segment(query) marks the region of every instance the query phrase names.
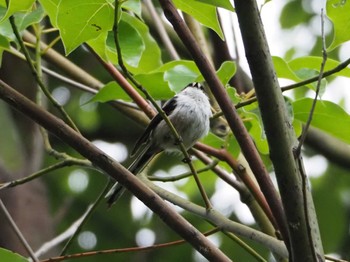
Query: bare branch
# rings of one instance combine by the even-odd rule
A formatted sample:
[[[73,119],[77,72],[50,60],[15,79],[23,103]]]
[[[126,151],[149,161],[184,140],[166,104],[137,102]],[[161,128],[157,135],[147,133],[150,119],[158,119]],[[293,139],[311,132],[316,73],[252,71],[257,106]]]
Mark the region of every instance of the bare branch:
[[[48,112],[43,110],[35,104],[13,89],[0,79],[0,98],[42,126],[50,132],[58,137],[80,153],[83,156],[90,160],[96,166],[128,189],[157,215],[172,229],[192,245],[199,252],[209,260],[222,261],[230,261],[230,259],[225,255],[208,240],[196,229],[187,221],[172,209],[156,194],[146,186],[136,177],[121,165],[97,148],[89,141],[76,132],[62,121]]]

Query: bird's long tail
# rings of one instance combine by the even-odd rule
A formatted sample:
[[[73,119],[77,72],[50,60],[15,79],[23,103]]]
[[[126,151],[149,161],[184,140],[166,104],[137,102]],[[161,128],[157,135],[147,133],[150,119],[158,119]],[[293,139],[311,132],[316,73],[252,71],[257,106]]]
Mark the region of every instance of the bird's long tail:
[[[147,145],[142,151],[141,153],[134,161],[129,167],[128,170],[135,175],[137,175],[146,165],[153,157],[157,152],[152,152],[155,150],[151,150]],[[105,198],[108,198],[107,203],[109,208],[120,198],[125,191],[125,188],[121,185],[117,181],[106,195]]]

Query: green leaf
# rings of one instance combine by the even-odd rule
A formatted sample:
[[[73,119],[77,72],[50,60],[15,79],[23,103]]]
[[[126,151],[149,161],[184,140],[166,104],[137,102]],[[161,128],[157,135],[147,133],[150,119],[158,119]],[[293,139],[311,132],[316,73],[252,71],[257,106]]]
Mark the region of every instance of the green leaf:
[[[220,38],[224,39],[224,36],[220,26],[220,24],[217,17],[217,11],[215,7],[210,5],[195,1],[178,0],[174,0],[174,4],[175,4],[177,8],[188,14],[205,26],[210,28],[216,32],[220,37]]]
[[[280,17],[280,23],[283,29],[287,29],[301,24],[306,23],[313,17],[310,13],[305,12],[303,7],[301,1],[290,1],[286,4],[285,4],[282,10]]]
[[[58,8],[61,1],[62,0],[39,0],[40,3],[43,8],[48,15],[51,23],[55,28],[58,28],[57,24],[57,20]]]
[[[151,35],[147,26],[147,25],[135,17],[123,12],[122,20],[129,24],[139,33],[142,38],[145,48],[145,50],[142,54],[139,64],[137,68],[133,67],[128,69],[135,74],[144,73],[151,72],[149,71],[155,70],[160,67],[162,63],[161,56],[161,51],[157,43]]]
[[[98,37],[102,33],[112,29],[114,16],[113,6],[105,0],[87,0],[83,1],[79,0],[72,0],[68,1],[61,1],[58,6],[57,23],[64,46],[67,55],[81,44],[88,40]]]
[[[2,248],[0,248],[0,261],[18,262],[28,262],[29,260],[9,250]]]
[[[257,108],[256,109],[249,111],[244,111],[243,115],[244,115],[246,124],[249,124],[248,131],[249,129],[249,133],[252,137],[253,138],[259,152],[265,155],[269,154],[269,149],[265,133],[263,127],[262,120],[259,112]]]
[[[288,62],[289,67],[294,71],[301,70],[299,69],[306,68],[313,69],[318,71],[319,73],[323,57],[307,56],[303,57],[297,58]],[[338,65],[342,63],[333,59],[327,59],[325,66],[324,71],[328,71],[338,66]],[[350,77],[350,68],[348,67],[347,67],[342,70],[332,75],[336,76],[339,76]]]
[[[20,12],[29,10],[32,6],[35,1],[36,0],[19,0],[15,1],[11,0],[13,1],[9,1],[9,5],[7,9],[7,11],[3,17],[1,18],[0,23],[4,21],[10,17],[12,15],[17,12]],[[6,7],[7,7],[6,2],[3,0],[0,3],[1,6]]]
[[[329,101],[319,100],[316,105],[312,120],[311,125],[324,131],[345,142],[350,144],[350,115],[343,110],[340,106],[334,103]],[[294,113],[294,118],[301,121],[305,124],[309,116],[312,103],[314,99],[307,98],[303,98],[305,99],[298,100],[293,103]]]
[[[45,15],[44,10],[41,5],[38,8],[31,12],[23,13],[19,13],[15,15],[15,20],[18,27],[18,30],[21,31],[25,30],[28,26],[38,23],[43,19]]]
[[[194,65],[178,64],[171,68],[165,71],[164,75],[164,79],[169,82],[169,85],[171,89],[177,93],[180,91],[189,83],[196,81],[200,73],[194,63],[192,64]]]
[[[119,25],[119,39],[124,62],[128,70],[135,74],[148,73],[160,67],[161,63],[161,52],[157,44],[150,34],[147,26],[142,22],[136,18],[122,11],[121,19]],[[115,46],[113,32],[105,32],[96,38],[88,41],[88,43],[100,57],[106,61],[118,64],[118,58]]]
[[[155,73],[143,74],[135,75],[135,77],[149,93],[154,99],[159,100],[166,100],[174,96],[174,92],[170,89],[168,83],[165,81],[163,72],[153,72]]]
[[[102,103],[117,99],[125,100],[126,101],[130,101],[130,98],[125,92],[119,85],[119,84],[114,81],[107,83],[105,86],[100,89],[98,93],[89,100],[86,104],[88,103],[95,102],[100,102]]]
[[[194,0],[196,1],[211,5],[215,6],[216,7],[220,7],[228,10],[234,12],[235,10],[232,5],[230,1],[228,0]]]
[[[145,48],[142,37],[137,30],[129,24],[122,20],[119,23],[119,27],[118,31],[119,37],[119,42],[122,54],[123,60],[126,64],[132,67],[137,67],[140,61]],[[114,33],[110,32],[107,38],[107,47],[111,55],[116,55],[115,59],[117,60],[117,54],[115,51],[115,46]]]
[[[333,23],[334,27],[334,35],[333,40],[331,44],[326,50],[331,51],[335,48],[341,44],[350,40],[350,2],[345,0],[328,0],[326,5],[327,15]]]
[[[220,67],[216,73],[223,85],[226,85],[235,73],[236,71],[236,64],[232,61],[225,61]],[[199,82],[200,82],[204,81],[204,77],[201,75],[195,80]]]
[[[231,61],[225,61],[220,67],[217,72],[217,75],[223,85],[226,85],[236,72],[236,66],[235,62]]]
[[[278,78],[283,78],[293,80],[297,82],[302,80],[295,74],[295,73],[286,61],[280,57],[274,56],[273,55],[272,59],[276,72]]]
[[[133,12],[134,13],[138,16],[141,17],[141,13],[142,9],[141,2],[140,0],[127,0],[122,4],[122,8]]]

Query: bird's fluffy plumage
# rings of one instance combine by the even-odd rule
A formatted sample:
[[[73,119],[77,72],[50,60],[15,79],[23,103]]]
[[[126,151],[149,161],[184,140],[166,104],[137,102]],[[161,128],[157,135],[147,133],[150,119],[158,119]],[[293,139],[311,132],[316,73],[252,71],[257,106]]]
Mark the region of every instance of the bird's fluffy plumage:
[[[198,83],[191,83],[179,93],[165,103],[162,109],[169,118],[181,138],[184,145],[188,150],[191,147],[201,138],[208,134],[210,125],[209,120],[212,114],[208,98],[203,91],[202,86]],[[137,141],[131,155],[133,155],[139,152],[138,156],[130,166],[129,171],[136,175],[157,153],[164,151],[179,151],[179,145],[167,124],[158,113],[150,122],[143,134]],[[107,195],[108,199],[108,205],[111,206],[120,196],[124,192],[124,188],[120,184],[116,183]]]

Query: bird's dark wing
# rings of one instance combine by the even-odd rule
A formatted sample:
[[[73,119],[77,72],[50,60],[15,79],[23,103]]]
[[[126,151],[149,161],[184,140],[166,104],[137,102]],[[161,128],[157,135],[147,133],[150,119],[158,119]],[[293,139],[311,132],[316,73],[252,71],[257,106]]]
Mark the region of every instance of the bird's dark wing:
[[[131,153],[131,156],[134,156],[141,146],[142,145],[148,141],[152,132],[163,119],[159,113],[150,121],[150,122],[143,134],[141,135],[135,144],[135,145]],[[162,109],[168,117],[171,113],[175,108],[176,106],[176,96],[169,100],[165,103]]]

